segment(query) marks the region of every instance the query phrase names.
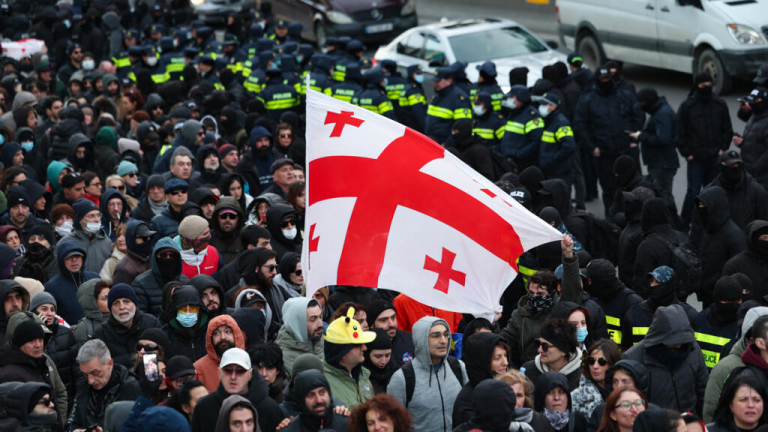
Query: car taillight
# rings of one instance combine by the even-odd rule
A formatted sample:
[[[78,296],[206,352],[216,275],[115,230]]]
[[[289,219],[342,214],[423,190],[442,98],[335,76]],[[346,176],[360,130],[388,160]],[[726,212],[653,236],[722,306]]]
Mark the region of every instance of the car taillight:
[[[561,22],[560,20],[559,9],[559,5],[556,5],[555,9],[556,11],[556,19],[558,24],[562,23]]]
[[[372,61],[372,66],[375,67],[377,62],[376,58],[373,58]]]

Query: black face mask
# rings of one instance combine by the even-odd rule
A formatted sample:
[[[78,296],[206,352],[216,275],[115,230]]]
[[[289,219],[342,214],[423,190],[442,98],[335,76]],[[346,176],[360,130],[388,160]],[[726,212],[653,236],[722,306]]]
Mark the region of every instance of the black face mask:
[[[601,82],[603,81],[598,81],[597,83],[597,87],[600,92],[604,94],[608,94],[609,93],[613,90],[614,86],[614,85],[613,81]]]
[[[675,294],[674,290],[666,283],[650,287],[649,299],[656,307],[663,306],[668,306],[675,302]]]
[[[158,257],[156,258],[159,269],[160,274],[167,280],[172,280],[176,279],[181,272],[181,268],[182,266],[181,261],[178,257],[174,257],[169,259],[163,259]]]
[[[51,251],[43,245],[39,243],[35,242],[36,243],[29,243],[26,247],[26,256],[30,258],[33,261],[39,261],[44,259]]]
[[[741,180],[742,176],[742,167],[740,166],[734,167],[726,166],[722,168],[723,176],[727,183],[732,185],[737,184]]]
[[[764,100],[761,100],[761,102],[756,102],[750,103],[750,106],[753,112],[753,113],[758,115],[763,113],[764,112],[768,109],[768,101]]]
[[[704,99],[710,99],[712,96],[712,87],[710,86],[706,86],[701,88],[697,88],[697,92],[700,97]]]
[[[731,303],[725,304],[717,302],[714,302],[711,307],[714,315],[718,322],[725,323],[730,322],[735,320],[738,309],[740,307],[740,303]]]
[[[707,224],[708,212],[706,207],[697,207],[697,210],[701,221],[704,226]]]
[[[150,256],[153,249],[151,242],[147,241],[141,244],[136,244],[133,249],[136,254],[143,258],[147,258]],[[160,262],[160,259],[157,260]]]

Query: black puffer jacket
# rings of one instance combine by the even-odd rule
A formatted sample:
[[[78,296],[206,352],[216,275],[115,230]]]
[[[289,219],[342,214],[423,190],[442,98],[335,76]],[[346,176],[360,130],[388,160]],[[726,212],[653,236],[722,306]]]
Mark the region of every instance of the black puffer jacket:
[[[691,156],[700,161],[708,160],[717,156],[720,150],[724,151],[728,149],[733,137],[733,131],[728,108],[724,101],[716,97],[702,97],[696,92],[680,105],[677,114],[678,141],[677,146],[680,153],[684,158]]]
[[[768,112],[763,112],[759,114],[753,114],[745,126],[743,134],[743,142],[741,146],[741,155],[747,171],[764,187],[768,187]]]
[[[270,232],[271,237],[270,242],[276,254],[276,259],[278,263],[286,252],[293,252],[301,255],[303,241],[301,233],[297,230],[296,237],[292,240],[286,239],[282,232],[281,224],[289,215],[293,215],[297,221],[298,217],[296,210],[291,205],[279,203],[271,206],[267,212],[266,218],[267,222],[267,228]]]
[[[50,143],[48,151],[48,161],[62,160],[67,158],[70,149],[69,142],[70,137],[76,133],[82,133],[83,129],[80,123],[74,119],[63,119],[51,129],[49,137]]]
[[[142,332],[150,328],[159,328],[160,324],[157,318],[151,315],[144,313],[137,308],[130,330],[120,323],[111,315],[106,323],[102,324],[94,333],[93,339],[100,339],[106,344],[115,363],[115,365],[119,364],[129,368],[136,352],[136,345]]]
[[[154,247],[150,260],[151,264],[151,269],[138,276],[131,285],[135,289],[138,300],[138,308],[145,312],[158,316],[162,313],[163,286],[170,281],[179,281],[183,284],[189,284],[189,279],[181,274],[182,270],[181,259],[179,254],[178,273],[169,278],[164,277],[161,272],[156,257],[159,251],[168,249],[172,249],[180,253],[178,243],[169,238],[161,238]]]
[[[496,344],[502,341],[502,336],[489,332],[481,332],[470,335],[463,344],[462,359],[465,365],[469,381],[461,390],[457,396],[453,407],[452,424],[460,425],[473,419],[476,414],[473,405],[473,393],[478,384],[487,379],[493,379],[495,375],[490,366]]]
[[[58,324],[58,321],[54,319],[53,325],[47,327],[52,331],[52,335],[46,347],[46,352],[56,365],[60,377],[66,388],[70,401],[75,397],[75,385],[78,378],[81,374],[76,359],[78,351],[78,346],[71,329]]]
[[[570,195],[570,190],[566,183],[560,179],[550,179],[541,182],[541,190],[535,196],[535,206],[537,215],[541,209],[547,206],[551,206],[556,209],[567,228],[574,238],[584,245],[588,244],[589,235],[586,218],[576,212],[571,204]]]
[[[162,328],[168,337],[170,342],[168,358],[178,355],[182,355],[190,359],[193,363],[207,354],[206,349],[206,335],[209,318],[206,310],[195,287],[188,285],[184,285],[174,290],[170,306],[166,312],[170,320]],[[192,328],[185,328],[180,325],[176,318],[175,311],[182,307],[187,305],[198,306],[200,309],[198,313],[198,321]]]
[[[749,277],[753,285],[752,293],[750,298],[755,299],[762,299],[768,292],[765,282],[768,278],[768,242],[758,241],[759,235],[768,234],[768,221],[760,220],[756,220],[748,225],[748,234],[747,239],[748,249],[740,253],[727,261],[723,268],[722,275],[732,275],[736,273],[744,273]]]
[[[746,235],[730,218],[730,212],[726,191],[718,186],[711,186],[704,189],[696,200],[696,207],[704,229],[699,244],[695,244],[702,266],[701,300],[707,305],[711,301],[715,283],[721,277],[721,270],[728,260],[747,249]],[[703,203],[706,207],[698,208],[699,203]]]
[[[642,145],[641,147],[643,162],[650,168],[676,169],[680,166],[675,146],[675,140],[677,136],[677,125],[676,114],[667,102],[665,97],[659,97],[653,105],[648,111],[650,117],[643,128],[639,138]]]

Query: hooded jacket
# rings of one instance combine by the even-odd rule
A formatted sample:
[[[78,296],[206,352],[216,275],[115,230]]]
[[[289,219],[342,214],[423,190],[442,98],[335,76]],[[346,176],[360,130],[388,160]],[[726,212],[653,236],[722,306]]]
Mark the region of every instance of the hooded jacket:
[[[70,137],[77,133],[83,133],[83,128],[80,122],[72,118],[66,118],[53,126],[50,131],[50,146],[48,150],[48,160],[53,161],[58,161],[66,159],[70,151],[69,141]]]
[[[313,354],[322,360],[324,357],[324,343],[323,339],[313,341],[308,338],[307,331],[307,317],[306,312],[308,305],[312,299],[304,297],[298,297],[287,300],[283,306],[283,314],[284,324],[279,330],[276,342],[280,347],[283,354],[283,363],[285,371],[290,374],[292,370],[294,362],[299,355],[307,353]]]
[[[158,156],[153,169],[152,174],[164,174],[170,171],[170,164],[173,153],[177,147],[183,146],[190,150],[194,156],[197,149],[195,148],[196,136],[202,125],[201,123],[195,120],[186,120],[183,125],[181,131],[172,142],[171,147],[166,150],[163,154]]]
[[[327,379],[322,372],[315,370],[308,370],[303,372],[297,377],[293,388],[295,400],[299,401],[300,411],[299,416],[294,418],[291,423],[285,430],[288,432],[316,432],[322,430],[329,430],[344,431],[348,430],[348,418],[333,411],[336,406],[331,388]],[[315,389],[324,387],[328,392],[331,403],[331,406],[324,417],[320,418],[310,411],[303,402],[308,394]]]
[[[195,287],[188,285],[183,285],[173,291],[171,303],[166,312],[169,321],[161,328],[169,338],[169,352],[175,355],[184,355],[193,362],[205,356],[207,343],[207,327],[209,319],[207,311]],[[176,311],[185,305],[199,306],[197,321],[193,327],[185,328],[177,321]]]
[[[271,252],[265,248],[255,248],[255,253],[246,261],[241,274],[241,278],[239,283],[240,287],[247,286],[257,287],[271,309],[272,315],[272,320],[267,324],[271,325],[272,322],[280,324],[283,322],[282,311],[283,304],[285,303],[285,297],[280,288],[264,280],[257,275],[257,269],[267,263],[271,258]]]
[[[463,432],[480,429],[484,432],[506,432],[510,431],[510,424],[514,417],[516,397],[510,386],[503,382],[487,379],[477,384],[472,393],[471,400],[474,414],[471,420],[458,426],[454,431]]]
[[[17,347],[13,346],[10,340],[17,326],[24,321],[31,319],[42,325],[40,317],[31,313],[18,313],[13,316],[3,337],[8,339],[0,349],[0,383],[7,382],[42,382],[52,386],[52,395],[55,399],[55,409],[59,415],[59,420],[62,425],[65,419],[70,401],[67,394],[67,390],[59,375],[57,366],[45,352],[40,359],[34,359],[26,355]]]
[[[301,254],[303,241],[301,233],[297,230],[296,237],[292,240],[288,240],[283,234],[281,226],[282,221],[290,215],[296,216],[296,211],[291,205],[279,203],[271,206],[267,212],[266,218],[267,224],[267,228],[270,232],[271,237],[270,242],[276,254],[276,260],[279,263],[285,253],[290,252]]]
[[[624,337],[621,330],[622,326],[621,321],[625,315],[633,306],[642,302],[642,298],[622,283],[615,275],[615,268],[609,260],[598,259],[590,262],[587,267],[589,282],[585,287],[589,293],[605,313],[609,337],[617,344],[621,344]]]
[[[100,209],[102,216],[102,228],[113,244],[116,240],[116,235],[115,230],[117,226],[113,224],[111,217],[109,213],[108,204],[111,199],[118,198],[122,201],[123,207],[118,224],[126,223],[129,220],[128,213],[130,209],[125,197],[117,189],[109,188],[100,196]]]
[[[450,368],[445,357],[438,366],[433,365],[429,349],[429,334],[432,327],[439,324],[444,325],[450,332],[450,327],[446,321],[435,317],[425,317],[414,323],[412,333],[415,350],[412,362],[415,378],[415,384],[412,398],[407,407],[414,418],[413,426],[415,430],[426,432],[453,431],[452,416],[455,401],[463,386],[469,382],[465,365],[459,360],[464,382],[460,382],[453,372],[448,370]],[[401,368],[393,375],[387,388],[387,394],[392,395],[401,405],[406,406],[406,389],[405,378]]]
[[[118,322],[111,313],[107,321],[94,331],[93,338],[102,340],[108,347],[111,355],[116,365],[120,364],[128,368],[132,366],[132,362],[141,333],[150,328],[160,328],[160,323],[156,317],[142,312],[137,305],[135,314],[130,329]]]
[[[566,430],[580,432],[585,432],[587,428],[587,420],[581,413],[573,409],[568,378],[564,375],[558,372],[544,372],[534,383],[535,388],[534,409],[538,412],[543,414],[545,409],[545,402],[547,394],[552,390],[558,387],[562,388],[565,392],[568,400],[567,409],[570,413],[568,424],[561,430]]]
[[[56,301],[58,306],[57,314],[70,324],[77,323],[80,319],[84,317],[84,312],[77,299],[78,289],[86,281],[99,278],[97,273],[85,270],[84,266],[76,273],[72,273],[67,269],[63,258],[72,251],[80,251],[84,256],[84,263],[87,259],[87,253],[85,249],[79,246],[77,242],[63,240],[56,246],[56,257],[60,272],[45,284],[45,291],[50,293]]]
[[[296,267],[296,264],[300,262],[301,258],[297,253],[289,252],[285,254],[278,267],[278,274],[274,277],[273,282],[274,285],[280,288],[284,298],[293,298],[301,295],[302,289],[301,285],[292,284],[290,277]]]
[[[768,192],[741,166],[741,174],[739,180],[734,183],[726,178],[723,172],[717,175],[711,184],[724,188],[727,192],[727,196],[730,207],[730,217],[746,234],[747,230],[747,225],[754,220],[759,219],[764,220],[768,219]],[[692,238],[696,237],[695,232],[701,230],[701,224],[695,212],[692,219],[691,236]]]
[[[235,343],[234,347],[245,350],[245,340],[242,331],[235,320],[230,315],[221,315],[212,319],[208,325],[205,340],[205,344],[207,355],[201,358],[194,363],[195,369],[197,373],[197,379],[203,383],[209,392],[215,392],[220,383],[219,374],[219,366],[221,359],[217,353],[212,342],[212,335],[215,330],[222,326],[227,326],[232,329]]]
[[[54,319],[52,324],[46,327],[53,333],[47,343],[46,352],[50,357],[56,366],[60,377],[67,390],[70,399],[74,397],[76,380],[80,373],[79,367],[76,361],[76,357],[78,352],[78,347],[73,333],[71,329],[60,324],[58,319]]]
[[[624,359],[611,366],[606,372],[605,377],[605,393],[610,394],[613,390],[612,380],[614,375],[617,370],[621,370],[631,376],[636,388],[645,394],[648,394],[649,377],[643,365],[633,360],[628,360]],[[605,406],[605,401],[598,403],[593,411],[589,421],[588,428],[589,432],[596,432],[603,417]]]
[[[229,196],[223,196],[216,204],[212,218],[212,231],[211,229],[212,238],[209,244],[216,248],[226,263],[228,264],[233,261],[246,249],[240,234],[244,225],[245,219],[243,211],[241,207],[233,197]],[[219,229],[218,215],[221,211],[226,209],[235,211],[238,215],[237,226],[231,233],[226,233]]]
[[[178,281],[184,284],[189,284],[189,279],[182,275],[182,263],[180,255],[181,252],[176,242],[171,239],[166,237],[159,240],[154,247],[150,260],[151,264],[151,269],[141,274],[133,281],[132,286],[136,293],[138,300],[138,308],[153,315],[158,316],[162,313],[163,286],[170,281]],[[179,253],[177,271],[168,278],[164,277],[156,258],[158,253],[167,249],[173,249]]]
[[[94,291],[97,283],[102,280],[95,278],[81,284],[77,291],[77,300],[84,312],[84,316],[76,325],[73,332],[78,348],[93,337],[96,329],[108,320],[111,314],[107,312],[101,312],[94,297]]]
[[[43,396],[48,395],[53,399],[54,396],[49,385],[45,383],[34,382],[21,385],[10,391],[5,403],[5,412],[7,416],[17,419],[26,430],[49,430],[56,427],[57,413],[53,412],[52,424],[49,424],[49,429],[45,429],[41,423],[48,420],[45,416],[32,413],[29,408],[34,406]]]
[[[117,263],[112,276],[112,284],[125,283],[130,285],[139,275],[151,269],[150,258],[141,256],[137,251],[138,247],[136,243],[136,232],[139,226],[143,224],[149,229],[149,225],[142,221],[133,221],[127,225],[125,236],[127,251],[126,255]]]
[[[6,280],[0,280],[0,299],[4,302],[8,294],[14,291],[18,291],[22,297],[22,311],[28,310],[30,305],[30,296],[27,290],[22,287],[19,283],[7,278]],[[11,316],[6,316],[4,306],[0,310],[0,342],[5,343],[6,341],[6,333]]]
[[[241,291],[235,302],[235,311],[237,311],[248,307],[244,307],[243,304],[246,299],[250,299],[254,296],[265,303],[265,308],[262,312],[265,318],[264,335],[264,340],[270,340],[271,330],[277,324],[275,321],[272,309],[264,295],[259,290],[252,288]]]
[[[91,171],[99,173],[99,166],[94,155],[94,146],[90,139],[85,134],[78,132],[71,136],[69,140],[69,150],[67,156],[67,160],[76,172],[83,173],[87,171]],[[85,156],[81,159],[76,156],[77,149],[84,146]]]
[[[190,279],[190,284],[196,288],[201,298],[203,297],[203,293],[207,288],[212,287],[218,294],[220,302],[219,308],[217,312],[208,311],[209,317],[212,318],[221,315],[229,314],[235,310],[233,309],[227,308],[226,303],[225,293],[220,284],[212,276],[201,274]]]
[[[258,426],[263,431],[274,431],[284,417],[282,411],[274,400],[269,397],[269,390],[266,381],[259,375],[257,371],[253,371],[253,377],[249,383],[246,393],[241,395],[250,401],[258,412]],[[225,400],[230,396],[220,384],[216,391],[200,399],[195,408],[192,420],[192,432],[208,432],[214,430],[217,422],[217,417],[209,413],[219,413]]]
[[[231,411],[235,408],[245,407],[252,412],[255,422],[254,428],[253,432],[262,432],[258,422],[259,417],[255,407],[253,405],[248,399],[238,395],[233,395],[226,398],[223,402],[219,412],[214,432],[230,432],[229,419]]]
[[[695,339],[693,330],[682,308],[678,304],[658,308],[645,338],[623,354],[624,359],[634,360],[644,365],[649,375],[649,389],[647,393],[649,401],[663,408],[701,413],[703,406],[705,389],[708,377],[707,369],[700,349]],[[668,352],[664,345],[683,345],[678,352],[680,356],[687,351],[687,356],[673,359],[659,352]]]
[[[68,241],[73,241],[86,251],[87,255],[84,260],[84,270],[97,273],[102,269],[104,262],[112,255],[112,242],[102,228],[97,234],[92,235],[84,231],[80,223],[87,213],[95,209],[95,205],[91,202],[85,199],[80,199],[72,205],[75,215],[73,226],[74,229],[72,233],[61,240],[60,243]]]
[[[460,391],[453,405],[452,422],[455,426],[471,421],[475,416],[473,402],[475,389],[482,381],[494,378],[495,374],[490,368],[491,362],[496,344],[502,341],[501,335],[489,332],[481,332],[470,335],[463,343],[462,357],[468,376],[469,381]]]
[[[216,147],[209,144],[201,146],[197,151],[196,156],[197,170],[190,178],[191,181],[201,184],[209,184],[219,186],[222,176],[226,172],[220,165],[213,174],[205,169],[204,164],[205,159],[212,154],[214,154],[218,157],[218,151]],[[212,119],[211,115],[205,117]]]
[[[748,225],[747,240],[748,249],[738,254],[727,261],[723,267],[722,275],[731,275],[737,273],[743,273],[747,275],[753,284],[751,299],[760,299],[768,293],[764,281],[768,280],[768,246],[762,246],[767,243],[757,240],[760,234],[768,234],[768,221],[760,220],[755,220]]]

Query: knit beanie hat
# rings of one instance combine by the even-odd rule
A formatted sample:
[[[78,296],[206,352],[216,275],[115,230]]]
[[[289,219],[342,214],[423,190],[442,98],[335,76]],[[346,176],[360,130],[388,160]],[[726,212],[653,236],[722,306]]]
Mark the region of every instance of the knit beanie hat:
[[[154,342],[162,348],[167,357],[169,354],[170,341],[167,335],[164,331],[159,328],[151,328],[144,331],[140,334],[139,340],[149,340]]]
[[[742,297],[742,288],[736,279],[730,276],[724,276],[718,279],[714,287],[713,298],[716,301],[739,301]]]
[[[387,310],[391,309],[397,311],[393,304],[384,300],[374,300],[366,306],[367,315],[366,319],[370,328],[373,329],[375,321],[381,313]]]
[[[391,340],[386,330],[379,328],[372,330],[376,333],[376,337],[373,342],[366,344],[368,351],[375,350],[386,350],[392,348]]]
[[[158,187],[164,187],[166,180],[164,176],[160,174],[152,174],[147,180],[147,190],[148,190],[153,187],[157,186]]]
[[[544,339],[553,345],[567,355],[575,351],[577,346],[574,333],[566,334],[556,332],[554,326],[548,326],[546,324],[541,328],[540,337]],[[554,321],[552,319],[548,322]],[[565,321],[564,319],[559,321]]]
[[[44,339],[45,333],[40,323],[37,322],[32,319],[27,319],[17,325],[14,331],[12,342],[14,346],[18,348],[31,341],[38,339]]]
[[[237,149],[234,145],[230,144],[226,144],[220,147],[218,152],[220,159],[222,159],[226,157],[230,152],[237,151]]]
[[[32,297],[29,310],[33,312],[37,309],[36,308],[44,304],[51,304],[58,310],[57,303],[55,299],[50,293],[46,292],[39,292]]]
[[[51,221],[54,222],[63,216],[68,216],[73,219],[75,218],[75,213],[71,206],[67,204],[61,204],[55,205],[51,212]]]
[[[6,196],[7,206],[9,209],[18,204],[23,204],[29,207],[31,206],[30,199],[26,189],[20,186],[14,186],[9,189]]]
[[[135,305],[138,305],[138,300],[134,290],[130,285],[124,283],[120,283],[112,287],[109,292],[108,297],[108,304],[110,308],[114,302],[120,299],[128,299],[132,301]]]
[[[117,169],[117,174],[122,177],[123,176],[127,174],[133,172],[137,172],[137,174],[139,170],[137,166],[133,163],[129,161],[125,160],[124,160],[122,161],[121,161]]]
[[[324,371],[323,364],[321,359],[315,355],[310,353],[305,353],[297,357],[293,364],[291,372],[291,376],[296,377],[300,373],[307,370],[313,370]]]
[[[209,223],[203,217],[192,215],[184,218],[180,224],[178,230],[180,236],[187,239],[195,239],[209,227]]]

